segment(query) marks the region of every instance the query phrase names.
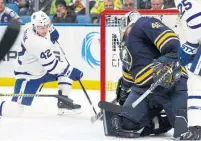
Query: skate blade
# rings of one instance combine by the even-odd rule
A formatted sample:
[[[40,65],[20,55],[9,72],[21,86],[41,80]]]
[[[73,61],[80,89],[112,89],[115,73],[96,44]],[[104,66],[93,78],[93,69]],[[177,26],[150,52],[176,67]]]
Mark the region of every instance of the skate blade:
[[[71,110],[63,109],[58,109],[58,115],[62,116],[63,115],[77,115],[82,113],[81,109],[75,109]]]

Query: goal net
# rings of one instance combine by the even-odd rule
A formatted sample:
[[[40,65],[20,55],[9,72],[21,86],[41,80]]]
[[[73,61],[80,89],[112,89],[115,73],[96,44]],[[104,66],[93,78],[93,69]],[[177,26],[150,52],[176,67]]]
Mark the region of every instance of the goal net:
[[[120,38],[118,27],[120,18],[124,15],[130,11],[120,10],[106,10],[101,13],[101,17],[100,21],[101,23],[100,27],[101,44],[101,93],[101,100],[103,100],[112,101],[116,96],[115,92],[118,80],[122,75],[121,65],[121,61],[119,55],[121,48],[119,47],[120,43],[119,36]],[[178,10],[174,9],[169,9],[167,10],[139,10],[138,12],[143,16],[151,16],[160,19],[165,24],[169,27],[176,32],[182,42],[184,42],[185,38],[182,28],[183,28],[183,24],[180,20],[180,18]]]

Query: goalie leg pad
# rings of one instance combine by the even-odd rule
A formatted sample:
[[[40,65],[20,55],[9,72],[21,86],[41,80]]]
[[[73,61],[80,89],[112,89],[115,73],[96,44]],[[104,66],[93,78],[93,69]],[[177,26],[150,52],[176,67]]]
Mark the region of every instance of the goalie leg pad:
[[[119,115],[118,114],[103,110],[103,119],[104,131],[106,136],[114,136],[124,138],[136,138],[140,136],[140,133],[138,133],[138,130],[127,130],[122,127],[125,123],[125,121],[127,125],[132,122],[130,122],[128,124],[128,121],[124,120],[123,122],[122,118],[124,118]],[[133,128],[135,123],[133,121],[132,124],[133,126]],[[136,126],[137,127],[139,127],[137,123]]]
[[[148,115],[149,111],[147,110],[149,110],[148,103],[146,99],[142,100],[134,109],[133,107],[133,112],[125,113],[122,115],[132,120],[133,121],[138,122],[136,123],[141,123],[141,122],[143,123],[144,121],[148,121],[150,120]],[[132,88],[131,92],[128,96],[123,106],[128,107],[132,107],[132,103],[136,101],[140,96],[135,90],[135,89]]]
[[[175,120],[174,131],[174,138],[178,138],[181,134],[185,133],[188,129],[187,125],[188,123],[186,118],[187,116],[187,109],[179,109],[177,112]]]

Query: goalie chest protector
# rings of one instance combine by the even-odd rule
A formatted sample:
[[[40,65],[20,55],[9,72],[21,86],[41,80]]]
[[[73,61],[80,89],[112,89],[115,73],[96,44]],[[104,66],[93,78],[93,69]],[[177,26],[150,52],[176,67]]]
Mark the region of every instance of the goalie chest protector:
[[[146,17],[142,17],[137,20],[137,21],[133,26],[129,34],[129,36],[127,36],[125,40],[127,49],[127,59],[126,63],[131,65],[127,68],[127,72],[129,72],[133,77],[142,69],[153,62],[153,59],[156,59],[162,55],[164,55],[167,53],[177,52],[178,48],[180,44],[179,40],[176,34],[159,20],[155,18]]]

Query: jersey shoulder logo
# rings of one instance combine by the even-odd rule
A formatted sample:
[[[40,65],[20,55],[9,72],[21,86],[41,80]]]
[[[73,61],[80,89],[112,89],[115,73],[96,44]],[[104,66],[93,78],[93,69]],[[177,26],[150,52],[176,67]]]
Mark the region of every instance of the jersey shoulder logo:
[[[153,24],[152,22],[152,28],[159,28],[164,26],[162,24],[158,22],[154,22]]]

